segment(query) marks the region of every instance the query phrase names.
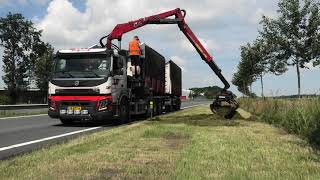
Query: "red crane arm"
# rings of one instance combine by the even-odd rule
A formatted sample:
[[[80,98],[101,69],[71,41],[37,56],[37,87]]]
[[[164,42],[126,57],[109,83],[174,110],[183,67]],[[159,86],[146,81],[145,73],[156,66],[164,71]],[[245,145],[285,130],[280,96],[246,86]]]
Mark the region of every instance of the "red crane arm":
[[[107,39],[107,45],[106,43],[107,48],[111,48],[111,41],[115,39],[121,41],[122,37],[123,34],[149,24],[178,24],[178,25],[181,30],[189,40],[196,49],[204,61],[212,61],[212,58],[213,59],[194,34],[190,28],[189,28],[184,19],[185,15],[185,11],[178,8],[173,10],[162,13],[155,15],[143,18],[133,21],[126,23],[116,25],[115,27],[110,34]],[[175,16],[175,19],[168,19],[168,17],[172,17],[170,16]]]
[[[172,16],[176,14],[176,10],[172,10],[172,11],[165,12],[160,14],[147,17],[121,24],[116,25],[112,31],[109,35],[107,39],[107,45],[106,43],[107,48],[111,49],[111,41],[115,39],[118,39],[120,42],[123,34],[141,27],[147,24],[151,24],[149,23],[155,21],[162,19]]]
[[[111,50],[112,44],[112,40],[116,39],[121,41],[122,35],[128,32],[139,28],[148,24],[177,24],[180,29],[184,34],[197,51],[201,57],[211,68],[224,84],[224,92],[231,86],[229,84],[221,73],[221,69],[215,64],[212,57],[204,47],[186,23],[184,18],[187,12],[178,8],[173,10],[147,17],[121,24],[116,25],[112,32],[107,36],[107,40],[106,47]],[[103,46],[102,39],[101,38],[100,42]],[[172,16],[175,18],[168,18]]]
[[[215,73],[223,83],[224,87],[221,93],[217,95],[216,99],[214,101],[210,106],[211,110],[215,113],[221,106],[221,102],[226,102],[230,104],[230,109],[224,117],[228,119],[232,118],[236,114],[236,110],[239,106],[237,102],[234,100],[234,96],[231,92],[226,90],[231,86],[226,80],[222,74],[221,71],[214,61],[212,57],[204,47],[189,27],[185,21],[186,11],[178,8],[173,10],[151,16],[128,22],[129,23],[118,24],[112,31],[109,35],[101,38],[100,41],[101,46],[105,46],[103,45],[102,40],[107,37],[107,41],[106,46],[108,49],[112,49],[112,40],[117,39],[120,43],[123,34],[149,24],[177,24],[180,29],[188,39],[200,55],[201,57],[209,66]],[[175,18],[168,18],[172,16]]]

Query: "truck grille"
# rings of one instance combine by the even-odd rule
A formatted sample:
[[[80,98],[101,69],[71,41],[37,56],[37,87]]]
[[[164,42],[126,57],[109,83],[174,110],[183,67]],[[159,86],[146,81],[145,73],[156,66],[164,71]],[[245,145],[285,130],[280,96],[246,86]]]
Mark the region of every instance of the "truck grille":
[[[62,102],[61,105],[64,106],[89,106],[92,105],[88,102]]]
[[[99,91],[96,91],[92,89],[57,89],[55,93],[57,95],[98,95],[99,93]]]
[[[69,101],[60,101],[62,102],[58,102],[58,106],[61,107],[75,106],[79,106],[88,108],[89,107],[94,107],[96,106],[96,102],[80,101],[75,101],[77,102],[71,101],[73,102]]]

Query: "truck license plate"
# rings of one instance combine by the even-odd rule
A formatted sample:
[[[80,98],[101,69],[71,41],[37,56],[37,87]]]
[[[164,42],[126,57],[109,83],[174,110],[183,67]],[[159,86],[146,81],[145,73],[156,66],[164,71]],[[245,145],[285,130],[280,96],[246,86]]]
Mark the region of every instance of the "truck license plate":
[[[69,105],[68,110],[73,110],[73,111],[77,110],[81,110],[81,106],[70,106]]]

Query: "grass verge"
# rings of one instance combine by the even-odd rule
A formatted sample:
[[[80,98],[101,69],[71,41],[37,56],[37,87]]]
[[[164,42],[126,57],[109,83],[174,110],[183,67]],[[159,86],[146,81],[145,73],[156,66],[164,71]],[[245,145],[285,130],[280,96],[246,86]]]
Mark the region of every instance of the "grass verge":
[[[0,118],[11,117],[19,116],[23,116],[34,115],[47,114],[47,110],[40,111],[34,112],[20,112],[6,111],[2,111],[4,110],[0,111]]]
[[[0,162],[0,177],[4,179],[214,179],[218,178],[227,179],[320,179],[320,156],[308,146],[307,142],[282,130],[261,122],[237,120],[233,121],[225,121],[216,116],[212,115],[208,107],[201,106],[170,114],[147,121],[96,133],[78,138],[64,144],[51,146],[22,156]]]
[[[255,99],[241,99],[241,107],[249,111],[259,117],[259,119],[274,125],[280,127],[284,128],[287,132],[297,134],[304,138],[306,138],[311,144],[319,146],[320,144],[320,98],[304,98],[300,99],[268,99],[264,101]]]

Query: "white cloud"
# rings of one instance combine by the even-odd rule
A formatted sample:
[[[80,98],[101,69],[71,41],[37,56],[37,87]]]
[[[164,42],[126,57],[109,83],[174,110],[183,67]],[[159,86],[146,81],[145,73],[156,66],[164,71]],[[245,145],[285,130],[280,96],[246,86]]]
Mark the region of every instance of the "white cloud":
[[[251,23],[255,23],[253,24],[259,23],[259,22],[261,19],[262,15],[264,15],[264,10],[262,8],[258,8],[253,16],[250,17],[249,20]]]
[[[51,2],[47,10],[49,12],[44,19],[38,24],[38,28],[43,30],[43,35],[44,39],[58,46],[67,45],[75,45],[79,43],[83,43],[84,40],[88,38],[89,32],[88,32],[90,27],[85,14],[83,14],[76,9],[69,1],[63,0],[56,0]]]
[[[181,68],[183,72],[187,72],[186,65],[186,61],[178,56],[173,56],[169,58],[180,67],[181,67]]]
[[[33,2],[40,5],[44,5],[48,2],[52,0],[32,0],[32,2]]]
[[[0,5],[5,6],[14,6],[18,4],[19,5],[26,5],[28,3],[27,0],[0,0]]]
[[[191,91],[188,89],[182,89],[182,95],[184,96],[188,96],[189,95]]]
[[[47,10],[47,14],[37,25],[39,29],[43,29],[43,38],[54,45],[56,49],[78,47],[86,47],[98,42],[99,38],[112,30],[116,24],[132,20],[168,10],[173,8],[179,6],[171,1],[167,1],[167,3],[151,2],[139,0],[134,2],[141,11],[137,11],[133,7],[133,2],[125,0],[123,1],[116,1],[112,3],[109,1],[87,0],[85,9],[82,13],[77,9],[68,0],[53,0],[50,4]],[[170,25],[158,26],[154,26],[147,27],[135,32],[140,36],[139,32],[143,32],[142,40],[154,47],[162,53],[168,53],[169,57],[182,68],[185,87],[192,87],[195,82],[185,80],[191,77],[186,72],[188,71],[187,67],[191,66],[199,63],[197,53],[193,53],[194,49],[188,41],[178,29],[177,27]],[[202,13],[200,7],[195,6],[193,2],[185,2],[184,4],[187,11],[187,23],[192,22],[193,13]],[[219,45],[212,38],[208,40],[203,40],[206,38],[199,38],[202,44],[210,51],[217,51],[221,49]],[[203,21],[209,18],[216,18],[226,13],[219,10],[220,14],[218,12],[210,16],[196,17]],[[218,5],[212,6],[203,6],[208,11],[214,11],[219,9]],[[212,81],[201,82],[202,85],[207,84],[212,85]],[[179,49],[188,50],[184,54],[180,54]],[[179,45],[183,38],[184,45],[188,48]],[[202,79],[208,76],[202,76],[198,81]],[[196,34],[201,34],[201,31],[197,31]],[[186,62],[185,57],[188,57],[188,62]],[[190,60],[195,57],[198,60]],[[223,7],[227,3],[222,3]],[[211,3],[211,0],[205,3]],[[228,4],[232,4],[230,0]],[[171,50],[171,54],[167,52]],[[201,72],[201,69],[196,70]],[[119,13],[120,11],[126,13]],[[131,37],[130,34],[126,35]],[[189,56],[190,53],[193,57]],[[197,21],[195,18],[193,21]]]
[[[319,71],[320,73],[320,69],[319,66],[314,67],[313,64],[313,62],[309,62],[311,63],[306,63],[306,67],[308,67],[301,70],[302,72],[309,71]]]
[[[275,18],[277,16],[276,11],[263,8],[257,8],[255,12],[252,16],[249,16],[249,22],[254,23],[252,24],[257,24],[262,20],[262,16],[264,15],[271,18]]]
[[[6,5],[11,1],[8,0],[0,0],[0,5]]]
[[[19,4],[26,5],[28,3],[27,0],[17,0]]]
[[[223,84],[220,81],[213,73],[214,72],[207,71],[209,72],[200,72],[196,74],[193,74],[190,78],[189,76],[189,81],[192,81],[187,83],[189,83],[189,87],[191,84],[191,87],[203,87],[216,85],[222,87]]]
[[[206,49],[210,52],[211,51],[221,51],[221,48],[216,41],[210,39],[206,40],[202,38],[199,38],[199,40],[204,47]],[[179,44],[181,48],[182,48],[188,51],[192,52],[196,52],[195,48],[192,45],[189,41],[190,40],[183,38],[185,39],[181,39]]]
[[[103,1],[99,0],[87,0],[85,6],[84,12],[81,12],[73,6],[73,4],[67,0],[52,0],[47,9],[47,15],[38,24],[38,28],[44,30],[43,35],[44,40],[48,41],[59,48],[66,47],[80,46],[82,47],[90,45],[97,42],[99,37],[111,31],[114,26],[119,23],[123,23],[128,21],[162,12],[166,10],[174,9],[171,7],[178,7],[182,5],[187,11],[187,15],[186,19],[190,24],[194,23],[195,24],[200,21],[205,21],[209,22],[216,18],[226,16],[231,12],[239,15],[244,14],[248,7],[252,7],[255,2],[252,0],[241,0],[237,1],[227,0],[223,1],[217,0],[206,0],[202,2],[200,7],[198,1],[184,1],[180,0],[176,1],[167,0],[163,1],[154,1],[138,0],[134,1],[128,0],[115,1],[111,0],[107,0]],[[218,45],[212,40],[203,41],[204,44],[210,48],[217,50]],[[158,31],[159,27],[155,26],[151,29],[154,31]],[[204,23],[208,26],[212,26],[208,23]],[[167,34],[161,33],[164,37]]]

